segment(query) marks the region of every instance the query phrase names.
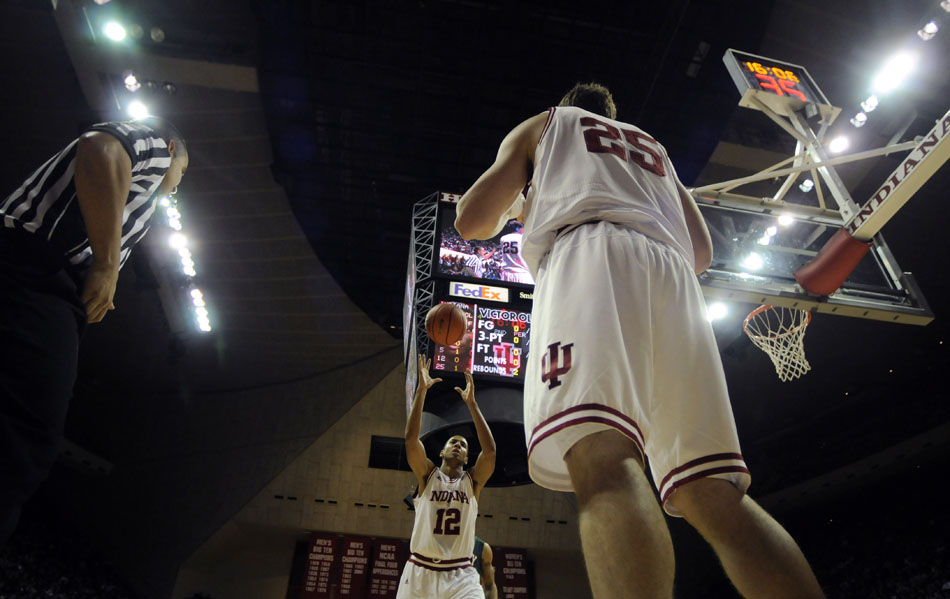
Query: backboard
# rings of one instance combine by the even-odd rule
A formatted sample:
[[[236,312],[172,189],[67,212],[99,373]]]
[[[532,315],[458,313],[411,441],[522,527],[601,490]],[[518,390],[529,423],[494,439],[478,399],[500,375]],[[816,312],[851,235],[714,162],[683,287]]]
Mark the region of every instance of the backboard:
[[[749,173],[731,180],[704,184],[692,190],[713,238],[714,258],[711,267],[699,277],[707,299],[745,302],[758,305],[767,304],[866,319],[921,325],[929,323],[934,316],[911,274],[902,270],[878,229],[864,229],[853,238],[871,247],[839,288],[825,296],[807,292],[799,283],[794,273],[814,258],[830,239],[843,228],[855,233],[855,225],[877,209],[881,198],[900,196],[888,206],[894,213],[945,160],[950,143],[942,143],[941,120],[926,138],[853,154],[830,157],[825,148],[825,134],[840,110],[831,105],[803,67],[728,49],[723,59],[741,94],[740,105],[762,112],[795,141],[794,154],[753,174],[752,169],[732,169],[733,174]],[[854,200],[835,169],[836,165],[898,152],[909,152],[896,172],[880,172],[882,188],[870,198]],[[900,193],[881,193],[886,188],[899,186],[910,181]],[[773,80],[787,85],[772,85]]]

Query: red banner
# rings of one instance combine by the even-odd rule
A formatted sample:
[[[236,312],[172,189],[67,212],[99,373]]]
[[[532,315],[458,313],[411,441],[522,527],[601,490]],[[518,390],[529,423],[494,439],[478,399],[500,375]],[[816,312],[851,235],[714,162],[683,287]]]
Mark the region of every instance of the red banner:
[[[372,549],[372,542],[369,538],[348,536],[342,538],[342,545],[340,553],[340,567],[338,571],[337,583],[339,587],[339,598],[363,599],[368,577],[368,566]]]
[[[331,574],[340,543],[336,535],[325,533],[312,533],[310,538],[306,569],[300,599],[329,599]]]
[[[528,589],[527,558],[525,549],[493,547],[493,563],[496,573],[495,579],[500,599],[528,599],[529,595]]]
[[[409,554],[409,544],[406,540],[383,539],[376,539],[371,568],[369,590],[366,599],[395,599],[402,571]]]

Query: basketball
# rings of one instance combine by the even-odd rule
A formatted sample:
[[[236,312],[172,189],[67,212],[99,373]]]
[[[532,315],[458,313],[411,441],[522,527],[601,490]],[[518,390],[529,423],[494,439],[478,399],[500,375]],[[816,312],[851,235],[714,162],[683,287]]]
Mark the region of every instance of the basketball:
[[[463,310],[453,303],[442,303],[432,308],[426,315],[426,331],[431,340],[443,345],[452,345],[458,342],[463,336],[468,327],[467,319]]]

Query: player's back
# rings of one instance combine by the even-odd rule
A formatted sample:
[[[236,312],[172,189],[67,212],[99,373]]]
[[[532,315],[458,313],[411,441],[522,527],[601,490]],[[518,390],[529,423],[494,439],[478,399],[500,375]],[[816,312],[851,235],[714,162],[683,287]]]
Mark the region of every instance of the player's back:
[[[675,171],[662,145],[638,127],[574,107],[549,108],[548,120],[536,151],[534,172],[527,198],[522,255],[535,277],[542,257],[551,247],[558,231],[570,225],[590,221],[606,221],[627,225],[676,249],[692,266],[693,260],[692,247],[679,196]]]

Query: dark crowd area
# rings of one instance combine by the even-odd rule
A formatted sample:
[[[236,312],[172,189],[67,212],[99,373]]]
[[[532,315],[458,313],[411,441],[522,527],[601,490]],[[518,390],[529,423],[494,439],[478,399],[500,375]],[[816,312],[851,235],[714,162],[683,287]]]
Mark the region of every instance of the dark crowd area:
[[[93,546],[68,524],[58,519],[47,506],[35,501],[27,506],[16,531],[6,545],[0,548],[0,599],[141,599],[140,595],[133,592],[109,566]]]

